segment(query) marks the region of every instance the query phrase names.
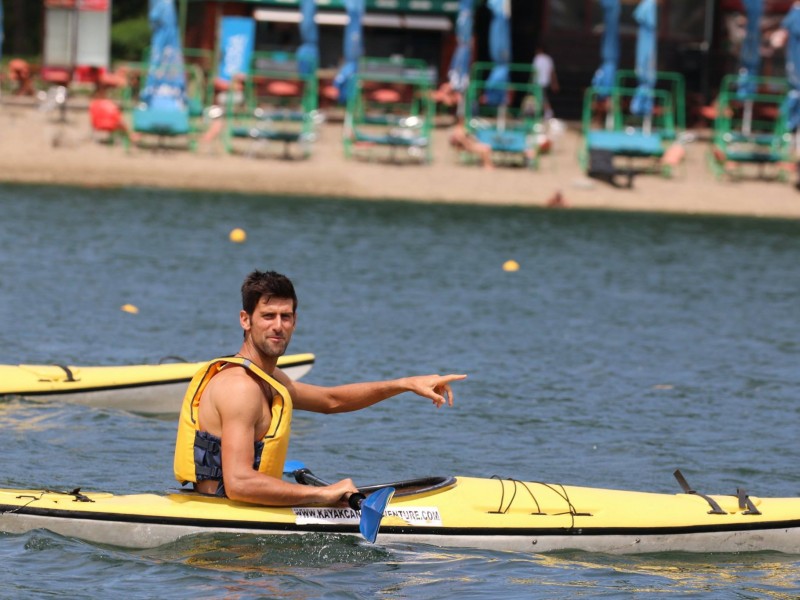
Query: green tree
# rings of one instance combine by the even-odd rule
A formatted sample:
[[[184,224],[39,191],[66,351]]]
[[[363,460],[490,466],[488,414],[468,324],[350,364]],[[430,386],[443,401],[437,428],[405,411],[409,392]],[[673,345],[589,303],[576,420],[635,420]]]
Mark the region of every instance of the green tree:
[[[148,2],[141,0],[113,0],[112,9],[111,54],[113,60],[137,61],[141,59],[145,48],[149,46],[151,33],[148,20]]]

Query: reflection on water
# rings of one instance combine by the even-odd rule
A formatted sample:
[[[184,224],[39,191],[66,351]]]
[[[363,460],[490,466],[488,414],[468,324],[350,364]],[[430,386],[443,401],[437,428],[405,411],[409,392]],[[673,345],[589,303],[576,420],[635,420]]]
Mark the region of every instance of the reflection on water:
[[[42,432],[50,429],[63,427],[65,417],[70,410],[60,405],[48,407],[46,411],[42,411],[39,403],[18,397],[10,396],[0,396],[0,427],[5,433],[14,430],[21,432]]]
[[[597,586],[597,579],[613,578],[620,591],[635,593],[651,593],[666,592],[679,593],[718,592],[722,590],[736,590],[759,597],[782,598],[796,598],[800,587],[797,557],[772,553],[726,554],[707,554],[667,553],[650,555],[618,556],[572,552],[561,552],[538,556],[540,564],[550,569],[573,571],[576,578],[574,585],[581,587]]]
[[[269,535],[214,534],[190,536],[159,548],[136,552],[138,556],[157,562],[177,564],[222,574],[227,578],[224,593],[226,598],[266,597],[299,599],[318,598],[322,588],[332,592],[339,586],[338,580],[352,583],[360,579],[361,570],[371,565],[381,565],[392,555],[385,548],[370,545],[354,536],[334,535]],[[322,576],[326,582],[313,582]],[[235,582],[230,579],[231,574],[236,574]],[[344,585],[342,592],[350,586]]]
[[[383,547],[368,544],[354,536],[341,535],[295,534],[260,536],[248,534],[201,534],[188,537],[155,549],[145,550],[137,553],[150,559],[172,562],[183,562],[194,567],[234,571],[245,571],[266,574],[277,574],[286,573],[290,570],[314,567],[334,568],[338,565],[361,565],[385,560],[389,554]]]

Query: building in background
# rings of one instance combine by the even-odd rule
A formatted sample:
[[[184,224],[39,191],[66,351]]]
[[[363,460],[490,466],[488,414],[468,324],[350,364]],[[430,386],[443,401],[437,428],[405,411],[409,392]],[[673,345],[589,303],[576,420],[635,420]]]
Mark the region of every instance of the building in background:
[[[365,55],[372,57],[386,57],[399,56],[424,60],[444,73],[455,44],[454,33],[454,21],[458,8],[458,0],[366,0],[366,13],[363,20]],[[216,34],[221,17],[232,15],[253,17],[256,22],[255,51],[271,51],[293,49],[301,44],[298,26],[301,16],[297,0],[242,0],[232,1],[178,0],[184,22],[186,47],[212,50],[216,41]],[[342,43],[344,27],[347,22],[343,0],[318,1],[317,20],[319,28],[320,70],[328,71],[337,69],[342,57]]]
[[[44,36],[42,66],[42,77],[54,83],[67,83],[73,79],[75,69],[91,69],[100,70],[109,69],[110,63],[111,13],[110,14],[111,0],[44,0]]]
[[[658,58],[660,70],[682,72],[687,82],[687,109],[711,102],[723,75],[736,71],[745,13],[741,0],[659,0]],[[599,0],[511,0],[512,61],[530,63],[537,43],[545,42],[556,63],[562,90],[554,100],[559,104],[558,115],[575,119],[580,113],[583,90],[589,85],[598,62],[602,30],[602,11]],[[4,55],[30,54],[29,41],[42,34],[42,65],[107,65],[110,0],[45,0],[36,3],[25,0],[4,0],[6,32]],[[394,55],[427,60],[444,79],[455,44],[454,22],[459,0],[367,0],[367,13],[363,22],[366,55],[387,58]],[[175,0],[180,14],[186,47],[215,51],[219,17],[226,15],[248,16],[256,20],[256,50],[295,49],[299,44],[298,23],[300,16],[297,0]],[[341,59],[343,30],[346,19],[343,0],[318,0],[321,70],[335,70]],[[792,0],[764,0],[762,74],[782,76],[784,68],[783,51],[773,52],[766,43],[770,30],[775,28],[792,5]],[[633,67],[636,27],[631,16],[639,0],[621,0],[620,35],[620,69]],[[475,60],[487,60],[489,12],[483,0],[476,0],[475,23]],[[102,23],[89,25],[91,18],[101,19]]]
[[[712,101],[723,76],[738,70],[739,52],[745,29],[745,11],[741,0],[659,0],[658,37],[658,70],[683,73],[686,83],[688,116],[691,124],[702,106]],[[602,33],[602,9],[599,0],[547,0],[539,32],[557,62],[562,90],[559,101],[562,105],[560,113],[574,118],[579,114],[583,91],[590,82],[597,63]],[[783,75],[783,52],[775,53],[768,46],[768,37],[791,7],[793,0],[764,0],[764,16],[762,22],[762,61],[764,75]],[[622,0],[620,20],[620,68],[633,68],[635,58],[636,26],[632,16],[639,0]]]

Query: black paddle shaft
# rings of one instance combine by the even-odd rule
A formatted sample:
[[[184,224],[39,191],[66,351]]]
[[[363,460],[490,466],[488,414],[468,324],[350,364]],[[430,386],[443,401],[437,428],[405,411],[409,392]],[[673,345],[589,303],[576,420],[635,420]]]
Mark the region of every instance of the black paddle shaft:
[[[295,479],[298,483],[320,487],[328,486],[330,483],[316,476],[308,468],[303,468],[294,472]],[[367,498],[363,493],[353,493],[348,498],[348,504],[353,510],[360,511],[362,502]]]

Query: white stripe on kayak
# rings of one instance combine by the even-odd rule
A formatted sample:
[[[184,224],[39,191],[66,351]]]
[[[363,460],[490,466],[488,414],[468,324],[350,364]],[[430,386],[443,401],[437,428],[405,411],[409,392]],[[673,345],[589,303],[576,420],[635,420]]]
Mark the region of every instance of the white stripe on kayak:
[[[296,507],[292,509],[296,517],[297,525],[318,524],[359,524],[359,513],[348,508],[314,507]],[[437,507],[412,507],[396,508],[388,507],[384,513],[384,517],[392,517],[397,518],[410,525],[435,527],[442,526],[442,519]]]

